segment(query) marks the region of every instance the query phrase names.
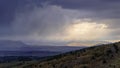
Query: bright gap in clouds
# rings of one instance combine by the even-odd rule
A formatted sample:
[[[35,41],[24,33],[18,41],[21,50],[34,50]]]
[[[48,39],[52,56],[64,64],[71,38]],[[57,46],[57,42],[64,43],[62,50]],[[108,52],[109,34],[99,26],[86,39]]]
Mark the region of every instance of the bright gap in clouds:
[[[57,33],[57,35],[51,36],[47,38],[54,40],[71,41],[87,41],[98,40],[106,38],[104,37],[108,35],[109,31],[108,26],[106,24],[102,24],[91,21],[85,20],[87,21],[79,20],[74,20],[71,25],[70,23],[67,27],[66,25],[65,31],[64,29],[62,33]]]

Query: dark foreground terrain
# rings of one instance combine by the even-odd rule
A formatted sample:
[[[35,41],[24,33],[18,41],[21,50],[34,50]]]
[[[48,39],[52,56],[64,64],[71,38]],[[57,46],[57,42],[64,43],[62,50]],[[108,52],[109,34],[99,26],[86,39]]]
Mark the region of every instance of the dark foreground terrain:
[[[66,53],[58,55],[45,58],[41,59],[43,60],[38,59],[40,60],[23,61],[17,61],[5,63],[1,63],[0,66],[0,68],[120,68],[120,42],[115,42],[117,43],[106,44],[102,44],[104,45],[97,46],[86,48],[79,50],[73,51]]]

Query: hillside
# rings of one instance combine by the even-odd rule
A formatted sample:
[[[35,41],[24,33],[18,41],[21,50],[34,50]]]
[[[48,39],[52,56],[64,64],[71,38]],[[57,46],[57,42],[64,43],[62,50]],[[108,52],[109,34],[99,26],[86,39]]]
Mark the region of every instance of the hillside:
[[[120,68],[120,42],[115,42],[117,43],[105,44],[99,46],[95,46],[87,48],[86,48],[79,50],[73,51],[66,53],[54,56],[48,57],[46,58],[48,59],[41,60],[43,61],[39,60],[27,61],[22,62],[18,62],[8,63],[0,64],[0,67],[4,68],[8,68],[8,67],[10,68]],[[3,67],[5,66],[3,65],[9,66],[7,67]]]

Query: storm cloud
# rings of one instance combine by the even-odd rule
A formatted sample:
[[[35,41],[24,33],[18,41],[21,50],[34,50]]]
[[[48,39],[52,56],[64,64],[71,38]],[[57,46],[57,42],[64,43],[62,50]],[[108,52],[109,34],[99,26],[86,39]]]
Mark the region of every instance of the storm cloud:
[[[13,0],[10,2],[7,1],[9,0],[2,1],[4,0],[1,0],[0,5],[0,14],[1,14],[0,18],[0,37],[2,41],[2,39],[17,40],[27,41],[31,40],[36,41],[42,42],[40,41],[55,42],[69,42],[76,41],[82,44],[81,40],[82,41],[107,41],[107,42],[118,41],[120,38],[120,31],[119,33],[120,27],[119,29],[120,21],[120,1],[118,0],[27,0],[21,1],[17,0]]]

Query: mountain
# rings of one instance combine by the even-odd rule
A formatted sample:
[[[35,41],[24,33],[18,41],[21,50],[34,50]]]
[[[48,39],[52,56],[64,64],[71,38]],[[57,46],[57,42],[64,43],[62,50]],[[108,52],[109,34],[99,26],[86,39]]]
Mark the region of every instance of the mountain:
[[[37,46],[39,45],[35,46],[37,45],[29,45],[19,41],[4,40],[0,40],[0,56],[37,56],[41,57],[54,55],[62,53],[71,51],[76,50],[83,48],[85,47],[77,47],[63,46],[56,46],[42,45]]]
[[[7,51],[11,50],[9,51],[14,50],[19,50],[21,48],[26,46],[27,45],[19,41],[15,41],[5,40],[0,40],[0,51]]]
[[[95,46],[87,48],[86,48],[79,50],[69,52],[54,56],[50,57],[47,57],[47,59],[43,61],[36,60],[38,61],[34,62],[36,61],[30,61],[33,62],[29,64],[25,63],[27,64],[18,65],[17,67],[17,65],[14,67],[18,68],[16,67],[21,68],[120,68],[120,42],[115,42],[117,43],[104,44],[100,46]]]
[[[62,53],[76,50],[80,49],[85,48],[84,46],[78,47],[73,46],[75,47],[72,46],[54,46],[56,45],[52,46],[47,45],[33,46],[34,45],[30,46],[22,47],[21,50],[32,51],[30,50],[34,51],[38,50],[36,51],[48,51],[57,52],[61,52]]]

